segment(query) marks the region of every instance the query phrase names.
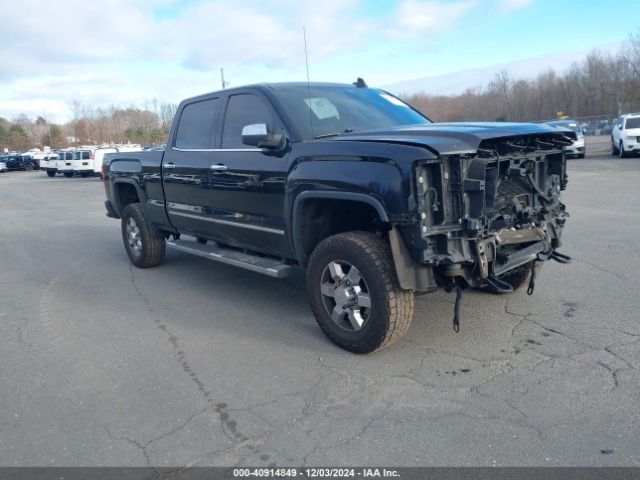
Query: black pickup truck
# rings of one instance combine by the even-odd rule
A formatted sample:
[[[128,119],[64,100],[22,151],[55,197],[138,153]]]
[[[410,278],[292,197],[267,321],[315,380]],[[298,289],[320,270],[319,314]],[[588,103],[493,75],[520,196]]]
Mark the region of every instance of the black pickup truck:
[[[257,85],[220,91],[185,100],[179,105],[165,151],[106,154],[103,167],[107,216],[121,219],[122,238],[130,260],[138,267],[154,267],[162,261],[166,245],[182,251],[276,277],[284,277],[297,267],[304,267],[312,311],[320,327],[334,343],[355,353],[367,353],[389,346],[405,334],[414,313],[414,294],[444,289],[457,292],[453,327],[458,330],[460,294],[467,286],[505,294],[528,283],[531,294],[538,265],[549,258],[565,263],[570,259],[556,251],[567,214],[559,196],[568,183],[563,148],[576,139],[573,132],[539,124],[479,123],[432,123],[428,118],[388,92],[368,87],[360,80],[353,84],[290,83]]]

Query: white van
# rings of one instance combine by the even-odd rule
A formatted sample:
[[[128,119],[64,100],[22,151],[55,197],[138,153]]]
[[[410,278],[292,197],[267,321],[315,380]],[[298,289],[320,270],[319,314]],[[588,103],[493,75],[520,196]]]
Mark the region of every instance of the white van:
[[[57,173],[62,173],[66,177],[72,177],[74,174],[73,167],[74,151],[63,151],[58,153],[57,168]]]
[[[73,160],[71,162],[71,168],[72,172],[71,176],[77,173],[83,177],[87,177],[93,175],[93,163],[94,155],[92,150],[81,149],[73,152],[74,154]]]

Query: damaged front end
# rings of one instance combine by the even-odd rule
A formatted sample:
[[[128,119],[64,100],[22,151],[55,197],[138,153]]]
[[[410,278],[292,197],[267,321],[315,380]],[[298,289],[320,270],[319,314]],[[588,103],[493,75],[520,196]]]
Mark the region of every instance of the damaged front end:
[[[568,215],[559,195],[567,186],[566,162],[562,149],[571,143],[571,138],[545,133],[487,139],[481,142],[476,153],[448,155],[418,163],[415,167],[416,208],[419,219],[419,232],[414,232],[411,243],[420,266],[432,268],[432,280],[440,287],[459,290],[466,287],[487,288],[499,293],[511,292],[513,288],[503,279],[516,269],[533,268],[535,262],[553,259],[566,263],[570,259],[558,252],[562,230]]]

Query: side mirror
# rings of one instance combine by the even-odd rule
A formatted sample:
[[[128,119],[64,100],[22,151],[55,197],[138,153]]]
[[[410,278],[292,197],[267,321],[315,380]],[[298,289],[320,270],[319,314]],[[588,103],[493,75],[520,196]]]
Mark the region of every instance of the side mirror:
[[[282,148],[284,144],[284,134],[273,134],[268,132],[267,124],[262,123],[257,124],[245,125],[242,130],[242,144],[254,146],[259,148],[276,149]]]

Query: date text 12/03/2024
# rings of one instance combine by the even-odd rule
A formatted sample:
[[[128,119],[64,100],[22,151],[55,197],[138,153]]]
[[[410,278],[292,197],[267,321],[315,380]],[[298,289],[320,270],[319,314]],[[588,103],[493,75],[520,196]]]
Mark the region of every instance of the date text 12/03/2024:
[[[287,468],[257,468],[253,469],[247,468],[233,469],[233,478],[239,478],[243,477],[284,478],[289,477],[291,478],[300,476],[310,478],[354,478],[358,477],[367,478],[399,478],[400,476],[397,470],[382,468],[307,468],[303,469]]]

